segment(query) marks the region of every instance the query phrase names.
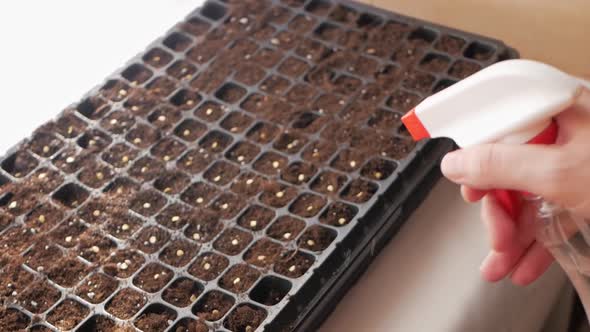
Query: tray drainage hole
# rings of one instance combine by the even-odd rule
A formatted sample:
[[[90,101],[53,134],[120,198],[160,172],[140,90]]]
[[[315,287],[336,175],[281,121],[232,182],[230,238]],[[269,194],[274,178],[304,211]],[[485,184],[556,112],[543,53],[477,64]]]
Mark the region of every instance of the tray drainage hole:
[[[250,304],[239,304],[228,316],[224,322],[224,326],[233,332],[254,332],[264,320],[267,316],[266,310]]]
[[[177,316],[176,311],[168,307],[161,304],[152,304],[145,309],[134,322],[134,325],[138,328],[143,331],[163,331],[167,329],[171,325],[172,325]]]
[[[306,230],[299,239],[298,242],[299,247],[312,251],[319,252],[325,250],[333,241],[337,235],[336,231],[328,228],[316,225],[313,225]]]
[[[425,46],[433,42],[437,37],[437,33],[434,31],[423,27],[419,27],[410,33],[408,40],[412,45],[417,46]]]
[[[90,310],[86,307],[80,303],[71,299],[65,299],[52,310],[47,316],[47,321],[56,327],[61,330],[69,330],[73,328],[85,319],[88,314],[89,314]]]
[[[292,283],[284,279],[272,276],[267,276],[261,280],[254,288],[250,293],[250,298],[257,302],[268,306],[272,306],[278,304],[289,292],[292,287]]]
[[[201,10],[201,14],[205,17],[215,21],[220,19],[225,16],[226,12],[226,8],[225,7],[218,4],[212,2],[208,2]]]
[[[234,293],[239,294],[247,292],[253,284],[257,281],[260,276],[260,272],[246,264],[238,264],[233,266],[220,278],[219,282],[219,286]]]
[[[178,52],[180,52],[184,50],[190,45],[191,41],[191,39],[183,34],[176,32],[172,32],[165,40],[164,38],[163,44],[172,50]]]
[[[121,74],[124,78],[128,80],[132,85],[138,85],[143,83],[147,81],[153,74],[153,72],[144,66],[140,64],[133,64],[125,69]]]
[[[120,319],[127,320],[134,316],[147,302],[147,296],[143,293],[137,290],[130,288],[124,288],[117,293],[106,305],[105,310],[109,313]]]
[[[200,320],[197,320],[190,318],[187,317],[182,319],[176,324],[174,326],[171,330],[172,331],[186,332],[190,331],[199,332],[206,332],[210,331],[210,328],[205,323]]]
[[[435,85],[433,89],[433,93],[436,93],[447,88],[456,83],[456,81],[446,79],[442,79]]]
[[[78,185],[73,183],[69,183],[61,187],[58,191],[53,194],[53,199],[57,201],[63,205],[69,208],[74,208],[82,204],[89,196],[88,191]]]
[[[489,60],[492,56],[494,52],[494,47],[482,43],[476,42],[472,42],[467,48],[464,53],[465,57],[473,59],[480,61],[484,61]]]
[[[332,5],[331,1],[325,0],[313,0],[307,5],[305,9],[309,12],[319,16],[323,16],[327,14],[330,10],[332,6]]]
[[[37,167],[38,162],[32,155],[27,152],[22,151],[18,151],[13,154],[3,161],[1,167],[7,172],[11,175],[17,178],[21,178],[27,175]]]
[[[165,301],[177,307],[186,307],[191,304],[195,302],[202,293],[204,289],[204,286],[186,277],[182,277],[177,279],[163,292],[162,297]],[[173,331],[177,331],[174,328]]]
[[[193,313],[200,318],[209,321],[217,321],[223,317],[235,303],[235,299],[231,296],[223,292],[214,290],[205,294],[195,305],[192,310]]]

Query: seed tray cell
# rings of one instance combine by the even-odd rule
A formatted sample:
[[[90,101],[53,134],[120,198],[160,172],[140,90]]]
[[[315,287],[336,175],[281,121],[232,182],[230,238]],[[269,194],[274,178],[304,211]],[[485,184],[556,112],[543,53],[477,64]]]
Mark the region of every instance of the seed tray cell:
[[[427,96],[495,62],[517,57],[517,53],[498,41],[458,31],[348,1],[326,0],[210,0],[92,91],[0,158],[0,329],[104,331],[307,331],[315,329],[429,191],[439,177],[438,162],[454,145],[445,139],[413,143],[399,118]]]

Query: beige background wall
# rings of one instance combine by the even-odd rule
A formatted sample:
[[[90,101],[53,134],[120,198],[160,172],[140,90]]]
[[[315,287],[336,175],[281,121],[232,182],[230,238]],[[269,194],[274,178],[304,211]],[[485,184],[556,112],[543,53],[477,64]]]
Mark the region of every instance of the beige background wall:
[[[502,40],[520,51],[522,57],[543,61],[557,66],[573,74],[582,75],[590,75],[590,0],[399,0],[364,0],[364,2],[411,16]]]

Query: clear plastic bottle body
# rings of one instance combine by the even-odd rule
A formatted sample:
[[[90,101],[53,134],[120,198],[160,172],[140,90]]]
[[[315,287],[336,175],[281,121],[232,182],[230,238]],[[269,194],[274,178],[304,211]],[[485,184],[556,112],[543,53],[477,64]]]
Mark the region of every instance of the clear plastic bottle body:
[[[590,225],[586,219],[576,216],[568,211],[546,201],[538,197],[526,199],[535,205],[537,218],[537,230],[536,237],[551,253],[566,273],[573,284],[583,304],[587,317],[590,317]]]

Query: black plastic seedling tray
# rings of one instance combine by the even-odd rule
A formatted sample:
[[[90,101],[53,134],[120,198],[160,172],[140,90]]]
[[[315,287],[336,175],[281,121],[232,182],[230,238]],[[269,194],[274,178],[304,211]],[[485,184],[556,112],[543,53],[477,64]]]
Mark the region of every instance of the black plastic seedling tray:
[[[30,329],[34,331],[70,330],[89,331],[255,331],[309,331],[316,328],[380,250],[424,198],[439,177],[438,162],[454,144],[442,139],[413,144],[400,122],[401,115],[425,97],[490,64],[518,56],[501,42],[435,25],[355,3],[323,0],[209,1],[89,93],[12,150],[0,162],[0,296],[4,304],[0,311],[0,330]]]

